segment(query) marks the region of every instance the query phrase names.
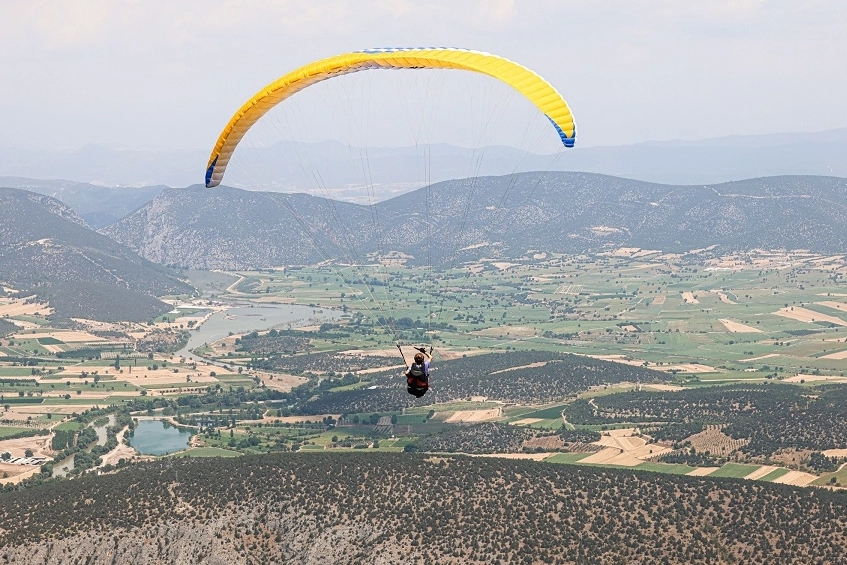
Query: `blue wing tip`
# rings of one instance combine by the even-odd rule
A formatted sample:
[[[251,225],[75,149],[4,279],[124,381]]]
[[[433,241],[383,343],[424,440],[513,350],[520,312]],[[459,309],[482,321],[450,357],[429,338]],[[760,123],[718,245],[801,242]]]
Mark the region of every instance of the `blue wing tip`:
[[[218,158],[216,157],[207,170],[205,176],[205,186],[210,189],[211,183],[212,177]]]
[[[574,147],[576,138],[576,129],[574,126],[573,135],[569,137],[559,126],[553,119],[545,115],[550,122],[556,130],[559,135],[562,142],[563,142],[564,146],[570,148]]]

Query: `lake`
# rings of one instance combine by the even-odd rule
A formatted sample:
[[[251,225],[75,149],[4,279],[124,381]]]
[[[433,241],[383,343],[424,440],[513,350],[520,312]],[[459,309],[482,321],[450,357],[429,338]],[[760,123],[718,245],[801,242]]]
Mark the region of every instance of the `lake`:
[[[162,455],[184,450],[188,447],[190,438],[196,432],[189,429],[174,426],[162,420],[141,420],[130,437],[130,445],[144,455]]]

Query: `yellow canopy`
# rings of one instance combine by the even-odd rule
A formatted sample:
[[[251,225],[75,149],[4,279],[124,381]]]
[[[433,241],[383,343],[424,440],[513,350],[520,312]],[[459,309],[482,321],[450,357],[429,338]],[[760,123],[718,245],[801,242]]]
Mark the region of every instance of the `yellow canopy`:
[[[549,83],[532,71],[509,60],[487,53],[455,48],[382,48],[342,54],[314,62],[289,73],[262,89],[238,110],[221,133],[208,162],[205,179],[207,188],[221,184],[228,163],[237,145],[252,125],[277,104],[308,86],[337,76],[370,69],[453,69],[479,72],[496,78],[512,86],[539,108],[554,126],[565,146],[572,147],[575,141],[576,129],[569,107],[563,98]]]

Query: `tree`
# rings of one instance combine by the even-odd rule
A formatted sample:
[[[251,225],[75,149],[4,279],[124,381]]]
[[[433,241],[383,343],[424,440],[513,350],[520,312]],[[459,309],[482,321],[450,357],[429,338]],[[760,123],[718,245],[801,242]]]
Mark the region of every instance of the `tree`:
[[[33,453],[32,449],[26,449],[25,452],[25,457],[29,458],[33,457]]]

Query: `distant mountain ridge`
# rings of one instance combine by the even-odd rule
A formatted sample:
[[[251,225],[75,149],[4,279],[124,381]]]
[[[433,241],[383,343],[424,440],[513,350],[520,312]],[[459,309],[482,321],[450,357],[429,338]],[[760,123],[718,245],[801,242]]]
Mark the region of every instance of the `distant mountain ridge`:
[[[241,147],[234,157],[250,165],[249,174],[233,166],[227,173],[226,182],[233,186],[269,191],[307,192],[317,186],[311,171],[312,161],[320,161],[323,186],[337,199],[367,203],[367,191],[358,154],[366,153],[372,182],[379,185],[384,196],[391,196],[422,186],[421,166],[424,158],[431,161],[428,183],[477,175],[489,176],[540,170],[583,171],[667,184],[709,184],[760,177],[786,175],[821,175],[847,177],[847,127],[819,132],[734,136],[692,141],[648,141],[631,145],[582,147],[578,141],[577,146],[556,156],[530,154],[511,147],[497,146],[473,149],[441,144],[427,146],[427,156],[422,155],[422,148],[407,147],[391,148],[378,147],[352,148],[334,140],[319,143],[283,142],[266,148]],[[0,176],[62,179],[107,186],[185,186],[201,182],[210,150],[180,151],[148,151],[87,146],[75,151],[53,151],[5,147],[0,153]]]
[[[194,288],[177,279],[162,267],[144,260],[129,249],[90,229],[74,211],[54,198],[13,188],[0,188],[0,282],[17,289],[35,293],[50,301],[59,317],[88,317],[107,320],[146,319],[170,307],[153,297],[162,295],[192,293]]]
[[[434,265],[482,257],[518,257],[530,250],[577,253],[626,246],[677,252],[717,245],[723,250],[762,248],[809,249],[822,252],[843,252],[847,247],[847,178],[803,176],[763,178],[708,186],[673,186],[585,173],[531,173],[441,182],[369,207],[298,194],[263,193],[227,188],[206,189],[201,186],[165,190],[143,208],[101,231],[150,260],[164,264],[196,268],[246,269],[309,263],[330,259],[348,263],[393,251],[409,254],[419,262],[432,260]]]
[[[39,180],[20,177],[0,177],[0,187],[16,188],[38,193],[55,198],[72,208],[88,225],[96,229],[114,223],[151,200],[167,186],[122,187],[108,187],[63,180]]]

